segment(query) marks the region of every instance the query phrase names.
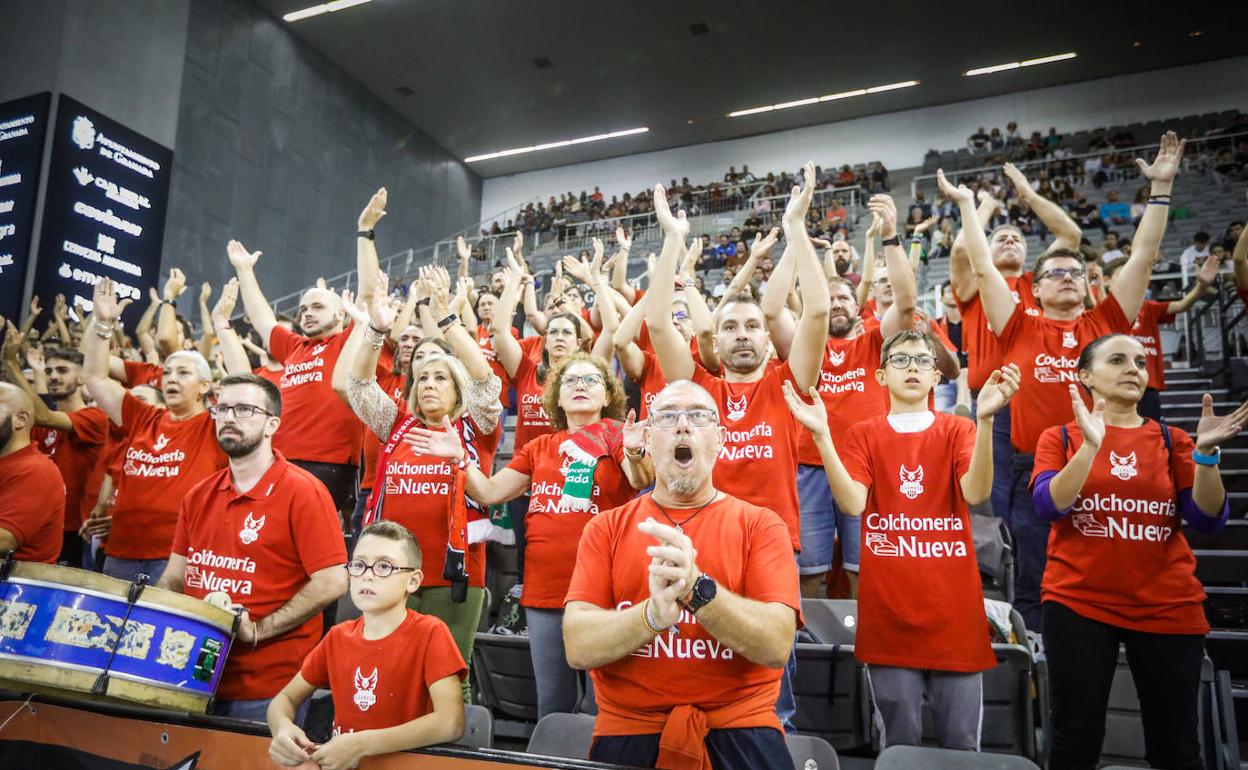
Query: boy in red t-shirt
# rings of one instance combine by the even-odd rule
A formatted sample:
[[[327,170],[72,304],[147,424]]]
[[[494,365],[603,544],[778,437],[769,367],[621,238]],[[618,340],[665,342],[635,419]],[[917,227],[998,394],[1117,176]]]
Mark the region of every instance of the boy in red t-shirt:
[[[406,609],[407,598],[419,588],[422,578],[420,549],[412,533],[396,522],[382,521],[363,528],[349,564],[351,598],[363,617],[336,625],[305,659],[301,670],[271,702],[267,716],[271,734],[270,757],[277,764],[294,767],[310,760],[323,767],[355,767],[361,758],[454,741],[462,735],[464,715],[460,684],[468,670],[446,625],[436,618]],[[333,736],[325,744],[314,744],[294,721],[297,709],[320,687],[330,688],[334,705]]]
[[[787,383],[784,394],[797,420],[812,432],[838,506],[849,515],[863,517],[859,588],[859,625],[855,641],[855,657],[868,665],[881,747],[919,744],[922,736],[922,705],[928,702],[938,743],[947,749],[978,750],[982,708],[982,671],[994,667],[968,508],[989,498],[992,480],[992,419],[1018,389],[1019,373],[1013,365],[995,372],[980,391],[976,426],[962,418],[929,410],[929,395],[939,380],[933,341],[919,331],[901,331],[884,342],[875,380],[889,389],[890,413],[854,424],[834,447],[823,402],[812,389],[813,406],[805,403]]]

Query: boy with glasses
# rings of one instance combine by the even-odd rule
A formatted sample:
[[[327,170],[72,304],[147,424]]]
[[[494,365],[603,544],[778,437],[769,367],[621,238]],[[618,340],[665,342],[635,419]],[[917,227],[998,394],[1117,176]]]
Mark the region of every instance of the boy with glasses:
[[[270,758],[281,766],[298,766],[310,760],[323,768],[351,768],[362,758],[453,741],[462,736],[464,716],[460,685],[468,670],[447,626],[439,619],[407,609],[407,598],[420,587],[422,557],[418,543],[406,527],[390,521],[379,521],[362,529],[351,561],[346,564],[351,598],[363,616],[335,626],[306,658],[300,670],[270,704],[267,717],[271,733]],[[319,688],[329,687],[334,703],[333,736],[321,746],[312,742],[294,720],[297,710]]]
[[[928,702],[937,741],[944,748],[978,751],[982,716],[982,671],[994,667],[968,508],[989,498],[992,480],[992,418],[1018,389],[1018,367],[1010,366],[993,374],[980,392],[977,422],[929,410],[929,395],[939,380],[932,340],[921,332],[909,330],[896,333],[883,343],[876,381],[888,388],[889,414],[857,423],[833,444],[825,406],[812,387],[810,405],[786,382],[784,396],[797,421],[811,431],[839,509],[862,520],[859,584],[859,620],[854,655],[868,666],[880,746],[920,744],[922,733],[922,705]]]

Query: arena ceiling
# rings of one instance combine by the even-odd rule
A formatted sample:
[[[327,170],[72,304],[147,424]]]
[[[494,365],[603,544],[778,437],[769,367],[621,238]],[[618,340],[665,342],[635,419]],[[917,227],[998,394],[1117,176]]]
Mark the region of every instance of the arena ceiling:
[[[600,2],[549,0],[375,0],[340,11],[289,23],[290,28],[458,158],[645,126],[647,133],[476,162],[471,168],[487,177],[785,129],[1239,55],[1248,52],[1248,41],[1231,22],[1227,4],[1193,3],[1163,7],[1149,2],[943,3],[905,1],[885,4],[756,0],[750,3],[703,0]],[[912,80],[921,81],[918,86],[734,118],[730,111]],[[965,70],[1075,51],[1076,59],[967,78]],[[277,18],[322,0],[255,0]]]

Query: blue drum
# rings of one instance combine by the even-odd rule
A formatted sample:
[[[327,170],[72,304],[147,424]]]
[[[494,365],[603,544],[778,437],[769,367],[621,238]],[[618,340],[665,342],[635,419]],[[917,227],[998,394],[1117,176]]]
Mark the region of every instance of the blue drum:
[[[0,686],[18,690],[133,703],[204,714],[217,688],[233,636],[235,615],[210,604],[178,593],[145,586],[140,593],[130,584],[98,573],[47,564],[0,562]]]

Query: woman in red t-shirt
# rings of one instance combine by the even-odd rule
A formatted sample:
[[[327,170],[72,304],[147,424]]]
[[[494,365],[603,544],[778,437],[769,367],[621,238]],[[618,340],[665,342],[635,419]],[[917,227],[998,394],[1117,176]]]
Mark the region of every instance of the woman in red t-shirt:
[[[1141,704],[1147,759],[1152,767],[1201,768],[1197,721],[1197,696],[1208,623],[1203,610],[1204,590],[1195,575],[1195,559],[1182,531],[1182,522],[1201,532],[1214,532],[1225,523],[1229,510],[1218,468],[1219,444],[1238,434],[1248,417],[1248,404],[1225,417],[1213,416],[1211,396],[1205,395],[1196,442],[1184,431],[1141,417],[1137,409],[1148,382],[1147,356],[1142,344],[1127,334],[1110,334],[1095,340],[1081,351],[1076,373],[1095,404],[1090,413],[1073,383],[1069,389],[1075,421],[1047,429],[1038,440],[1032,486],[1036,513],[1053,521],[1042,585],[1043,637],[1048,666],[1053,716],[1049,750],[1050,768],[1093,768],[1098,761],[1104,736],[1107,702],[1120,647],[1124,643]]]
[[[400,523],[414,534],[424,556],[425,580],[408,601],[410,609],[440,618],[448,626],[464,660],[469,661],[485,594],[485,539],[492,529],[486,508],[466,499],[463,489],[463,473],[455,465],[422,452],[404,439],[414,427],[436,426],[452,429],[465,438],[470,457],[489,463],[501,433],[500,381],[490,368],[474,337],[449,309],[445,291],[428,279],[421,279],[446,340],[422,340],[413,351],[407,396],[399,404],[375,379],[377,358],[402,303],[397,299],[375,296],[367,313],[348,302],[343,304],[354,323],[341,359],[352,361],[346,390],[349,404],[364,424],[383,442],[363,523],[385,519]],[[470,692],[467,680],[462,684],[466,701]]]
[[[538,696],[539,717],[554,712],[571,712],[575,709],[578,677],[589,687],[588,680],[567,665],[562,636],[563,605],[575,564],[576,553],[582,530],[595,514],[624,504],[652,482],[653,466],[642,454],[644,424],[619,421],[625,402],[624,390],[603,359],[576,352],[551,369],[543,393],[543,403],[551,418],[556,432],[540,436],[519,449],[507,467],[490,477],[473,463],[455,432],[417,429],[416,447],[426,454],[459,462],[466,467],[468,494],[483,505],[502,503],[528,492],[531,498],[527,514],[525,556],[527,566],[520,603],[525,606]],[[592,711],[592,693],[586,700]]]

